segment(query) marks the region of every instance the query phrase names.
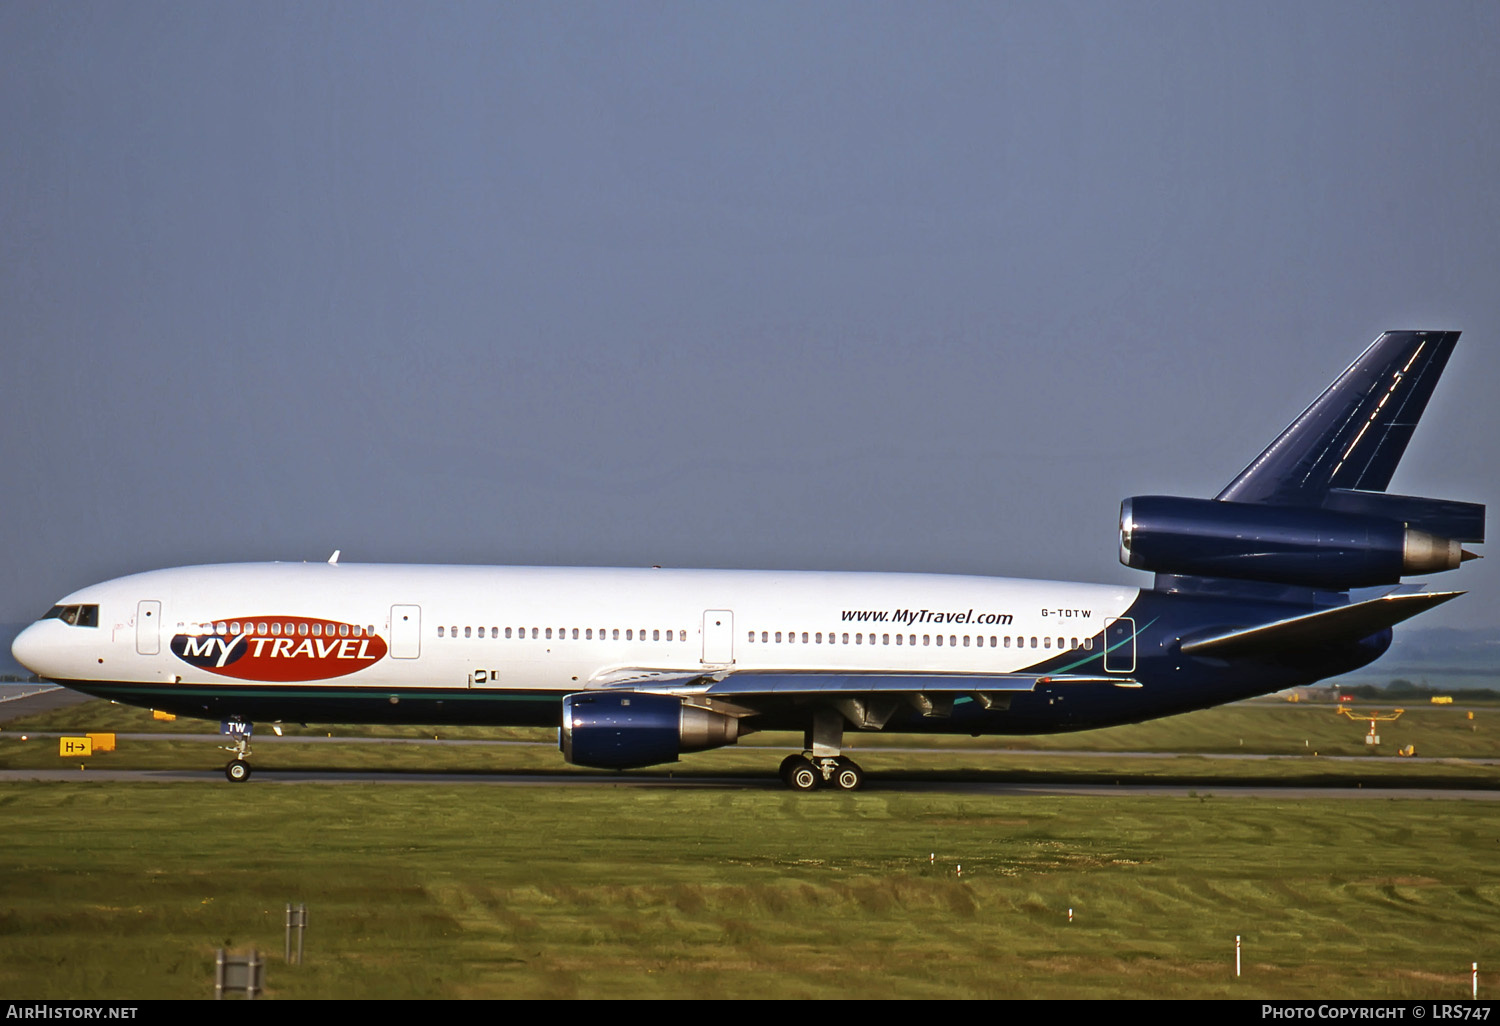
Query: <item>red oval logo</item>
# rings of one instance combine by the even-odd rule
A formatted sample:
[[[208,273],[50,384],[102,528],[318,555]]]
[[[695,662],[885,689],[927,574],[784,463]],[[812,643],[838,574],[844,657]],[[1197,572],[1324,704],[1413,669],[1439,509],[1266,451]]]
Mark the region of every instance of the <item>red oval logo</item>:
[[[359,625],[308,617],[268,616],[251,618],[226,618],[204,626],[198,634],[179,633],[169,641],[172,654],[196,667],[221,675],[245,680],[291,682],[327,679],[351,674],[382,659],[387,653],[386,641]]]

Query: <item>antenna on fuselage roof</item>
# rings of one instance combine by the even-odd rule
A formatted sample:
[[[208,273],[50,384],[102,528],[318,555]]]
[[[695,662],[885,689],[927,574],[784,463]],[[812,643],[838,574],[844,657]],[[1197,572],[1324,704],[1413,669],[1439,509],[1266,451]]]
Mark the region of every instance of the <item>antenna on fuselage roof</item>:
[[[337,565],[341,551],[342,550],[334,550],[334,551],[327,561],[329,565]]]

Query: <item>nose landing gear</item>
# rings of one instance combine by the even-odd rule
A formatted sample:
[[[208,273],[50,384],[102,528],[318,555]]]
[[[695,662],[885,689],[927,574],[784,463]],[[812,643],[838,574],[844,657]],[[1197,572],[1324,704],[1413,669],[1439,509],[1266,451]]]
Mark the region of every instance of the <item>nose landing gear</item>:
[[[226,778],[232,783],[243,783],[251,777],[251,768],[248,759],[251,754],[249,743],[252,733],[252,723],[235,720],[221,723],[221,733],[227,735],[234,741],[233,745],[220,745],[223,750],[233,753],[235,757],[225,767]]]

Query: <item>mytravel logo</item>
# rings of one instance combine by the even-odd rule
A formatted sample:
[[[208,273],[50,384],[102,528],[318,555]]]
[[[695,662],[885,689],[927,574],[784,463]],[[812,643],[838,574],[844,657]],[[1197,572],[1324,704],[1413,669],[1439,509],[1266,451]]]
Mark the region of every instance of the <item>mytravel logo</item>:
[[[248,680],[288,682],[325,679],[347,675],[375,663],[387,654],[386,642],[362,626],[315,618],[278,616],[219,620],[212,624],[203,624],[199,633],[179,633],[170,640],[170,651],[185,662],[219,675]]]

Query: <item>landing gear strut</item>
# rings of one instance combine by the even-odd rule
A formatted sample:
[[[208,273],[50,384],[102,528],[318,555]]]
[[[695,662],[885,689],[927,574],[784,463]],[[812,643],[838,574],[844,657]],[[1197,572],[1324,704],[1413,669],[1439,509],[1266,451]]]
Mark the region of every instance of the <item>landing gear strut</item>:
[[[792,790],[806,792],[829,786],[845,791],[859,790],[864,780],[864,772],[858,764],[841,754],[842,735],[844,723],[842,715],[834,710],[820,710],[815,716],[812,729],[808,730],[804,739],[805,749],[802,753],[788,756],[781,764],[779,773],[784,783]]]

